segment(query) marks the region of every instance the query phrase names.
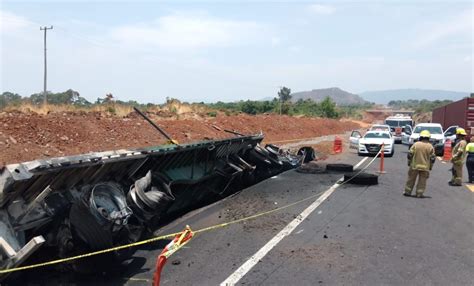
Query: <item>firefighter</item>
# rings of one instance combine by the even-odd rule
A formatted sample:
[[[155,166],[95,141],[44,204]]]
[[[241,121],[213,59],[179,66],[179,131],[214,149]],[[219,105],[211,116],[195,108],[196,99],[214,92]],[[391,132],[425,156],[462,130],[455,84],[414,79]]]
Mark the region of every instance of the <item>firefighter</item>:
[[[466,165],[468,172],[468,179],[469,183],[473,183],[474,179],[474,136],[472,136],[468,145],[467,143],[466,150],[466,155],[467,153],[466,161]]]
[[[420,134],[420,140],[412,145],[407,156],[409,169],[408,174],[408,178],[403,195],[407,196],[411,196],[412,191],[418,176],[418,183],[416,187],[416,198],[424,198],[423,194],[426,188],[426,183],[436,158],[434,148],[429,141],[431,136],[430,132],[427,130],[423,130]]]
[[[451,161],[453,165],[452,168],[452,178],[448,185],[452,186],[462,186],[462,178],[463,164],[466,153],[466,147],[467,143],[465,139],[466,135],[466,131],[462,128],[457,128],[456,133],[456,138],[457,142],[453,150],[453,155]]]

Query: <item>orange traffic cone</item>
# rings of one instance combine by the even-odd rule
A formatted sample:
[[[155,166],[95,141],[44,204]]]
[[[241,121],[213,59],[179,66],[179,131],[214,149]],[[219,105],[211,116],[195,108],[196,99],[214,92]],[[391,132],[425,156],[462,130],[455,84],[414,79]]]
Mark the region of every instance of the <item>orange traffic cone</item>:
[[[449,139],[445,141],[444,147],[444,151],[443,160],[446,161],[450,161],[452,157],[452,146],[451,139],[450,141]]]
[[[342,139],[340,137],[336,136],[334,142],[333,150],[334,154],[342,153]]]

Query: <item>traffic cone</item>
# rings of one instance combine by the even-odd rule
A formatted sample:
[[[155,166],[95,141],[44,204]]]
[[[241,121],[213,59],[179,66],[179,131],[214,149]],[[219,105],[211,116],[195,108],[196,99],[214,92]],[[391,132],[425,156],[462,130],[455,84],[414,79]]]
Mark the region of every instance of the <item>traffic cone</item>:
[[[333,150],[334,154],[342,153],[342,139],[340,137],[336,136],[334,142]]]
[[[452,157],[452,146],[451,139],[450,141],[449,139],[445,141],[444,148],[443,160],[446,161],[450,161]]]

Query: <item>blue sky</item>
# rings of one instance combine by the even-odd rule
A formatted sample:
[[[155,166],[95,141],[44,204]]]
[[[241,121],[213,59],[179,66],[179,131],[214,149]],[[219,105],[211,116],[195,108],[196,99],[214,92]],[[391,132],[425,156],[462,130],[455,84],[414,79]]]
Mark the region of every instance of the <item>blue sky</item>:
[[[472,2],[386,1],[333,1],[329,2],[283,1],[178,1],[161,2],[103,1],[96,3],[84,1],[2,1],[0,8],[1,60],[1,91],[11,91],[26,95],[41,91],[43,75],[43,36],[39,29],[39,25],[53,25],[54,29],[48,32],[48,90],[56,92],[72,88],[88,99],[93,100],[110,92],[118,99],[160,103],[168,96],[187,101],[232,101],[242,99],[258,99],[275,96],[279,86],[285,85],[296,91],[337,86],[354,93],[372,90],[410,88],[424,88],[473,92],[473,51],[474,15]]]

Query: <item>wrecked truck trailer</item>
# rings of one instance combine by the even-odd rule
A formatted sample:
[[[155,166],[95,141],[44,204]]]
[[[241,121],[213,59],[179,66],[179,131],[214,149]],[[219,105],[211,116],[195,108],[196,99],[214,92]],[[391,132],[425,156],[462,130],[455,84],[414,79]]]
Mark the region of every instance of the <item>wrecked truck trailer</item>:
[[[184,145],[169,145],[133,150],[121,150],[64,157],[7,165],[0,172],[0,261],[2,270],[22,265],[32,254],[32,260],[43,251],[55,258],[62,258],[138,241],[163,224],[190,210],[209,204],[278,173],[298,167],[303,159],[302,155],[293,155],[283,152],[273,145],[261,146],[263,134],[249,136],[242,136],[216,141],[207,141]],[[111,260],[119,262],[127,258],[133,250],[126,250],[74,261],[60,266],[80,272],[103,271],[98,265],[110,265]],[[100,259],[107,259],[108,263],[98,264]]]

